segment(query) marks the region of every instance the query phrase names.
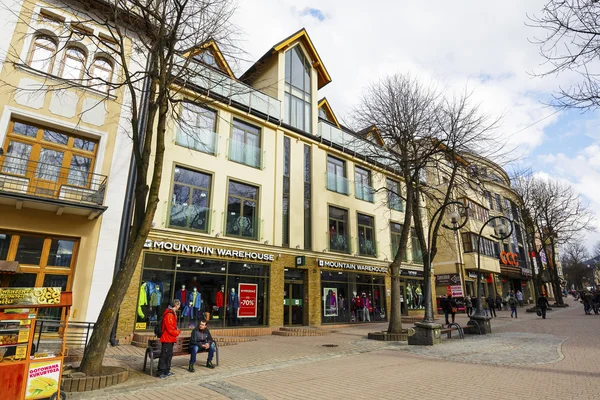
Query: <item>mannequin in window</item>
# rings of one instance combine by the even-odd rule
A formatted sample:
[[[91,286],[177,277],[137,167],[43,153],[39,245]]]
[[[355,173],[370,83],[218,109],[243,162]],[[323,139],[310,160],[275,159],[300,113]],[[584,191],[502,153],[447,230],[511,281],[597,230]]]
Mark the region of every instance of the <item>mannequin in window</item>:
[[[188,301],[187,300],[187,296],[189,292],[186,289],[186,285],[182,284],[180,289],[176,291],[174,298],[175,299],[179,300],[181,304],[180,313],[181,311],[181,318],[177,321],[179,322],[184,326],[185,326],[184,315],[185,317],[184,312],[187,306]]]
[[[186,286],[190,288],[190,290],[194,290],[192,289],[195,288],[198,290],[200,289],[200,285],[198,281],[196,276],[195,276],[190,280],[189,280]]]
[[[232,288],[228,296],[227,309],[229,316],[229,325],[238,325],[238,320],[237,315],[240,304],[239,297],[234,288]]]
[[[363,322],[366,321],[370,322],[370,314],[369,309],[371,306],[371,304],[369,299],[363,291],[361,300],[362,314],[363,314],[362,319]]]
[[[338,297],[338,303],[340,319],[343,321],[346,321],[347,313],[347,301],[344,297],[343,294],[340,293]]]
[[[361,302],[360,298],[357,294],[357,292],[353,292],[351,314],[352,312],[351,318],[351,322],[358,322],[359,318],[360,308]]]
[[[162,300],[163,294],[163,284],[158,279],[157,274],[152,274],[150,280],[146,282],[146,294],[148,305],[149,311],[147,317],[149,321],[155,321],[160,313],[160,308]]]
[[[409,309],[413,309],[413,297],[412,286],[409,282],[406,287],[407,306],[408,306]]]
[[[193,309],[192,312],[192,318],[195,322],[199,317],[199,311],[201,310],[202,306],[202,302],[201,295],[198,291],[196,287],[193,287],[192,291],[189,293],[188,298],[188,302],[191,303]]]
[[[215,305],[213,308],[213,314],[217,316],[218,317],[214,319],[220,319],[218,320],[224,319],[223,313],[224,307],[223,309],[224,301],[224,285],[221,285],[220,291],[217,292],[215,300]]]
[[[423,304],[423,298],[421,286],[420,285],[416,287],[415,292],[415,293],[417,297],[417,304],[418,308],[421,308]]]
[[[195,327],[194,323],[191,323],[192,316],[193,312],[193,304],[190,302],[185,305],[181,314],[183,325],[181,326],[188,326],[186,327],[191,328]],[[184,304],[186,303],[181,303]]]

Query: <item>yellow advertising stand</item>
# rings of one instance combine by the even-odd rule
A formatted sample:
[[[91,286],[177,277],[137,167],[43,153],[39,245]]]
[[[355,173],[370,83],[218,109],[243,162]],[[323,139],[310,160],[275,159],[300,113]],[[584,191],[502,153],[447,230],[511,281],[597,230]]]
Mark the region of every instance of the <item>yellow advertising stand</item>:
[[[61,292],[61,288],[45,288],[0,288],[0,399],[4,400],[57,399],[65,398],[65,394],[61,394],[60,387],[62,371],[66,349],[66,334],[68,323],[68,317],[72,303],[72,292]],[[62,316],[60,327],[53,335],[53,343],[57,346],[55,351],[42,351],[34,345],[34,339],[36,327],[36,319],[39,313],[52,308],[57,309],[64,308],[58,314]]]

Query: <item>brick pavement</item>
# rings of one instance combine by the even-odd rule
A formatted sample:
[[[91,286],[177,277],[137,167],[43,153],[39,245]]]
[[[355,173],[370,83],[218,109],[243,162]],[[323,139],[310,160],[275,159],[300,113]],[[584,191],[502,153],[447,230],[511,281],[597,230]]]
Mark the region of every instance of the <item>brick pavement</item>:
[[[365,397],[383,399],[418,398],[429,399],[459,396],[466,399],[484,397],[488,399],[542,399],[567,397],[571,399],[600,399],[600,334],[600,316],[585,316],[581,306],[569,298],[570,308],[550,312],[546,321],[531,313],[522,312],[519,319],[509,319],[510,312],[499,312],[499,318],[492,320],[493,336],[485,337],[446,340],[441,345],[420,350],[404,345],[368,341],[362,338],[369,330],[383,329],[384,325],[378,324],[349,328],[327,336],[299,338],[275,337],[261,337],[258,341],[222,348],[221,366],[213,370],[198,368],[195,374],[185,372],[186,356],[175,360],[175,377],[163,380],[135,374],[126,384],[96,392],[75,395],[72,399],[145,399],[177,398],[198,399],[312,399]],[[459,316],[456,322],[465,323],[467,317]],[[335,344],[336,348],[323,348],[322,344]],[[495,349],[490,351],[475,351],[471,348],[486,349]],[[427,351],[427,357],[415,353]],[[499,344],[506,347],[497,350]]]

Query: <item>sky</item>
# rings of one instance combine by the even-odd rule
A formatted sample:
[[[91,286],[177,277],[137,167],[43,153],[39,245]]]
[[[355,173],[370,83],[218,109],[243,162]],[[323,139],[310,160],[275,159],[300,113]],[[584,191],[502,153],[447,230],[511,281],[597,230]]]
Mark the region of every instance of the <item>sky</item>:
[[[408,72],[425,80],[436,79],[442,86],[457,90],[472,90],[483,111],[491,116],[503,116],[498,134],[503,135],[519,157],[518,168],[529,168],[539,176],[556,179],[569,183],[582,195],[582,199],[600,218],[600,113],[573,111],[558,111],[547,105],[553,93],[560,87],[567,87],[577,80],[575,75],[569,74],[539,78],[535,74],[545,70],[539,48],[531,41],[543,33],[528,25],[528,15],[539,14],[545,0],[508,0],[492,3],[479,0],[444,1],[382,0],[361,1],[355,0],[238,0],[238,10],[233,21],[240,29],[241,45],[247,53],[235,67],[239,75],[276,43],[302,28],[306,29],[333,81],[319,91],[318,98],[327,97],[338,119],[344,120],[352,111],[364,89],[372,82],[387,75]],[[584,235],[585,244],[591,250],[593,243],[600,241],[600,233],[593,232]],[[600,232],[600,222],[594,224]]]

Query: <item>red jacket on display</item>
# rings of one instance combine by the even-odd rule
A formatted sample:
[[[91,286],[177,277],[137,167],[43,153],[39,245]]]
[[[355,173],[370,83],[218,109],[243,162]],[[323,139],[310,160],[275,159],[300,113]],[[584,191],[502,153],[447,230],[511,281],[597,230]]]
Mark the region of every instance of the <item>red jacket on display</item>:
[[[223,307],[223,300],[224,300],[223,296],[223,292],[219,291],[216,295],[216,299],[215,304],[216,302],[216,307],[220,308]]]
[[[175,313],[172,309],[168,308],[163,312],[162,329],[162,335],[160,338],[160,343],[175,343],[181,331],[177,327],[177,319]]]

